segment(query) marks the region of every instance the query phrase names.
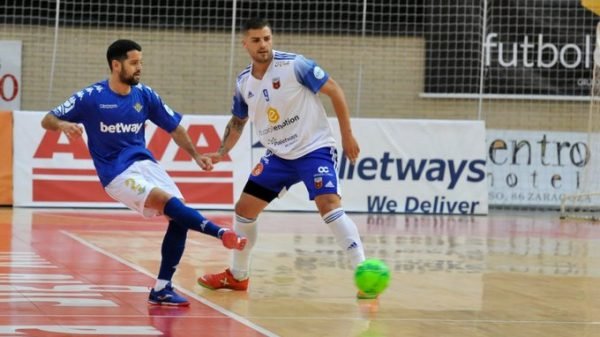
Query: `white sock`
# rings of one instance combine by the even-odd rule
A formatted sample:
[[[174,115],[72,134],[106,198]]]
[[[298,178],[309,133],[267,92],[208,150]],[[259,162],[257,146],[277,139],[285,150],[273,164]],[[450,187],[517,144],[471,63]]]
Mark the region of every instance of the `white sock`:
[[[365,260],[364,248],[355,223],[346,214],[342,208],[338,208],[329,212],[322,217],[326,224],[328,224],[334,235],[338,244],[348,255],[353,268],[355,268],[360,263]]]
[[[245,248],[242,250],[233,250],[231,266],[230,270],[236,280],[243,280],[249,278],[250,268],[250,259],[251,251],[256,241],[257,235],[257,219],[247,219],[236,214],[234,229],[238,235],[248,238]]]
[[[157,279],[154,287],[154,291],[159,291],[165,288],[166,286],[170,281],[168,280]]]

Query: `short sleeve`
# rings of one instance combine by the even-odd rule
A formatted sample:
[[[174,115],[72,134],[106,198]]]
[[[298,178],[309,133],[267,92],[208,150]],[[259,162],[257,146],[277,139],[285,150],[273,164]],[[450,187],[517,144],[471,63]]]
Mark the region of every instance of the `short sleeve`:
[[[149,104],[149,119],[158,126],[163,129],[169,133],[176,129],[180,122],[182,118],[181,114],[178,113],[171,109],[167,104],[163,102],[159,95],[151,89],[145,86],[145,94]]]
[[[232,100],[232,114],[242,119],[244,119],[248,117],[248,106],[243,97],[243,95],[240,90],[239,86],[236,85],[236,89]]]
[[[82,117],[83,113],[86,109],[85,108],[93,98],[94,97],[83,93],[85,91],[79,91],[68,98],[65,102],[51,110],[50,113],[62,120],[69,121],[69,122],[78,123],[82,122]]]
[[[294,67],[295,74],[297,81],[309,89],[316,94],[327,81],[330,75],[327,73],[312,60],[308,59],[301,55],[298,55],[295,60]]]

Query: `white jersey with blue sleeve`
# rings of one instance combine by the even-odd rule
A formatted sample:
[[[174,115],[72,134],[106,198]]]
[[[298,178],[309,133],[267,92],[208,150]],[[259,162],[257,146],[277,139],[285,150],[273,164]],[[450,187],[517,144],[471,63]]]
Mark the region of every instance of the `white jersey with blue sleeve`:
[[[235,116],[242,118],[249,117],[255,126],[256,132],[262,144],[276,155],[285,159],[295,159],[319,148],[335,146],[335,140],[324,107],[317,94],[323,85],[327,82],[329,75],[312,60],[308,59],[301,55],[277,51],[273,51],[273,59],[262,79],[257,79],[252,76],[252,69],[250,65],[238,75],[236,89],[233,99],[232,112]]]
[[[170,133],[178,126],[181,120],[181,115],[170,109],[150,87],[140,84],[131,87],[131,91],[126,95],[121,95],[111,91],[107,80],[96,83],[76,93],[61,105],[49,112],[61,120],[83,124],[88,138],[88,147],[101,183],[106,187],[113,179],[136,161],[148,160],[157,161],[146,147],[145,132],[145,124],[148,119],[161,128]]]

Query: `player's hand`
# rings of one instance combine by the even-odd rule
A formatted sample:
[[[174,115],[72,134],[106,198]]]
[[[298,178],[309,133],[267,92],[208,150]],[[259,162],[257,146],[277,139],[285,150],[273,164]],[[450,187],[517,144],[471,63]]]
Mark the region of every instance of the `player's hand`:
[[[342,145],[344,153],[351,163],[354,165],[356,162],[360,153],[360,149],[358,143],[352,134],[348,134],[350,135],[344,136],[342,138]]]
[[[59,127],[60,131],[64,133],[69,139],[76,139],[82,136],[83,132],[83,127],[80,125],[75,123],[69,122],[60,122]]]
[[[199,167],[206,171],[211,171],[213,168],[213,164],[211,158],[208,156],[199,154],[194,158]]]
[[[213,164],[219,163],[222,160],[223,156],[223,155],[218,152],[215,152],[211,153],[206,153],[205,155],[211,158]]]

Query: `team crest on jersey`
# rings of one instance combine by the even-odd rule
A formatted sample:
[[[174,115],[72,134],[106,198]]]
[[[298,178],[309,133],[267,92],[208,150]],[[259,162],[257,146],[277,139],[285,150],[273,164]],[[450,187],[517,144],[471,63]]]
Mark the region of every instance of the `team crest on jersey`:
[[[314,185],[316,189],[319,189],[323,187],[323,178],[320,176],[316,177],[314,177]]]
[[[277,78],[273,78],[272,80],[272,84],[274,89],[279,89],[281,84],[280,83],[280,79],[278,76]]]
[[[267,112],[267,115],[269,122],[274,123],[275,123],[279,120],[280,116],[278,110],[274,108],[270,107]]]
[[[253,169],[251,173],[253,176],[257,176],[261,174],[264,168],[262,163],[259,162]]]
[[[134,109],[139,113],[142,109],[143,107],[139,102],[134,105]]]

